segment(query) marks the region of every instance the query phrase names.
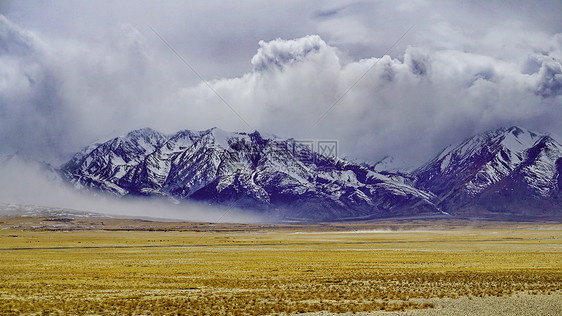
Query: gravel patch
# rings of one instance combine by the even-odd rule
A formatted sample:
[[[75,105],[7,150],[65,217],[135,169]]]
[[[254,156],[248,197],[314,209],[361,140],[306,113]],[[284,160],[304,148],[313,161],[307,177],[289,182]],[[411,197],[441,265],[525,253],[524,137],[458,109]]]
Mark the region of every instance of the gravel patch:
[[[398,315],[402,316],[407,315],[417,316],[428,315],[451,315],[453,316],[478,315],[550,315],[557,316],[562,315],[562,293],[553,293],[549,295],[532,295],[521,293],[516,295],[507,297],[483,297],[471,298],[465,297],[454,299],[434,299],[424,300],[424,302],[431,302],[435,304],[435,308],[419,310],[410,310],[402,312],[390,312],[380,311],[357,313],[354,314],[350,313],[336,314],[324,312],[316,313],[307,313],[302,315],[316,316],[341,315],[360,315],[364,316],[377,315],[386,315],[384,316]]]

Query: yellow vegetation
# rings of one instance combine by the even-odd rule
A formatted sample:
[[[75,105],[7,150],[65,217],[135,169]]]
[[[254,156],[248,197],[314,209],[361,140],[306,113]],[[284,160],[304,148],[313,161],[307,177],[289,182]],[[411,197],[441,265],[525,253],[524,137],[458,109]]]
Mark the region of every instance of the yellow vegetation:
[[[299,233],[292,229],[272,229],[247,232],[218,231],[212,232],[182,231],[41,231],[8,229],[0,231],[0,311],[4,314],[154,314],[229,315],[289,314],[304,312],[325,311],[333,312],[412,309],[434,307],[427,299],[439,297],[456,297],[505,296],[520,292],[545,295],[562,290],[562,226],[516,228],[512,226],[487,228],[426,231],[305,232]]]

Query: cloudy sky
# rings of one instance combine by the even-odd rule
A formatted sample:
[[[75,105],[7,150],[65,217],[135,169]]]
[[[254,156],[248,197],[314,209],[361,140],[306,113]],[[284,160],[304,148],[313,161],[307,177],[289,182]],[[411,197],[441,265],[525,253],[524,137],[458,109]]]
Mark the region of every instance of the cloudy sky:
[[[216,126],[233,131],[262,131],[284,137],[339,140],[340,154],[371,160],[393,155],[413,164],[429,159],[445,146],[481,131],[514,125],[562,135],[562,7],[561,1],[423,1],[174,1],[5,1],[0,1],[0,152],[15,152],[35,158],[58,160],[96,140],[119,135],[136,128],[149,127],[169,133],[184,129],[201,130]]]

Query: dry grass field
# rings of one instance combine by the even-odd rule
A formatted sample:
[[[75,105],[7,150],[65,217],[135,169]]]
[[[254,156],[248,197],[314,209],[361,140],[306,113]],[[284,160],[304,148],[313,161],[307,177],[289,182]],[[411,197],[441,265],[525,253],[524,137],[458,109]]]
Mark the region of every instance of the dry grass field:
[[[437,299],[453,301],[544,296],[561,298],[562,289],[562,226],[558,223],[516,223],[433,221],[418,221],[406,223],[387,222],[309,226],[212,225],[203,223],[161,223],[133,220],[97,219],[66,220],[41,218],[0,218],[0,312],[7,315],[32,314],[171,315],[178,314],[201,315],[240,315],[289,314],[311,312],[355,312],[433,310]],[[560,308],[560,300],[554,299],[554,304]]]

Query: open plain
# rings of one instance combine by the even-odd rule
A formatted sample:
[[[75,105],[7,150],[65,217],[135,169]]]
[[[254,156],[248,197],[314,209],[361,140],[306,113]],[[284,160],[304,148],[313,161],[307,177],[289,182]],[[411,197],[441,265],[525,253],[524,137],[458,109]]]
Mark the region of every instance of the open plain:
[[[179,314],[202,315],[249,315],[311,313],[320,314],[356,312],[378,314],[402,313],[426,315],[441,314],[515,314],[558,315],[562,313],[562,226],[559,222],[524,223],[442,220],[429,220],[313,225],[261,225],[155,222],[143,220],[38,218],[0,218],[0,310],[2,314],[79,314],[168,315]]]

